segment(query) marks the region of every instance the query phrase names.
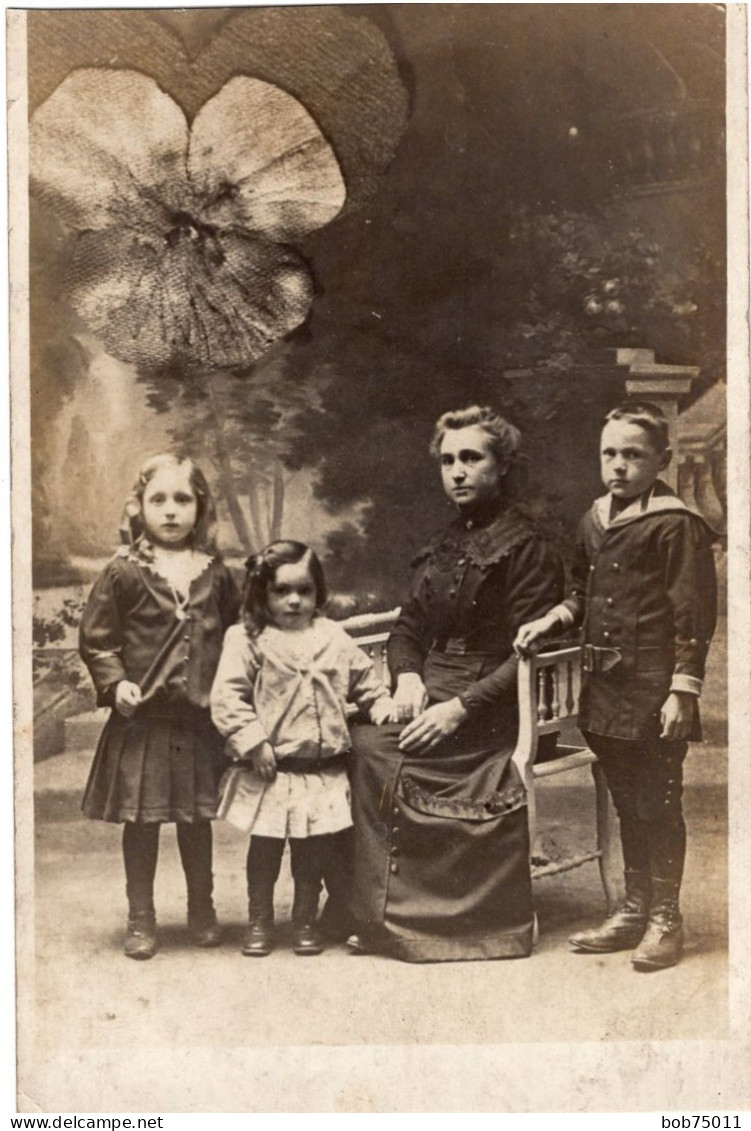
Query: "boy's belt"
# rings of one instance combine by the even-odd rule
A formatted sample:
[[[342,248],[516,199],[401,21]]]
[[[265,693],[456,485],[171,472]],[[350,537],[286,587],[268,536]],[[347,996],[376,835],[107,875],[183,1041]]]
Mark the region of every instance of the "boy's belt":
[[[588,644],[583,644],[581,652],[581,664],[582,670],[588,673],[606,673],[616,666],[622,660],[622,654],[618,649],[607,647],[601,647]]]

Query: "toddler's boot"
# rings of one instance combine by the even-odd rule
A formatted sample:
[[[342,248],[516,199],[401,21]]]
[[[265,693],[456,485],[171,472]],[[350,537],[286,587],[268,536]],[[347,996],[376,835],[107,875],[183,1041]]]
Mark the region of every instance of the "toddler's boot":
[[[631,960],[636,970],[647,972],[667,968],[675,965],[680,960],[683,950],[683,940],[682,917],[679,910],[679,894],[680,884],[675,881],[652,878],[652,899],[648,922],[645,933]]]
[[[607,953],[633,948],[639,944],[647,927],[650,899],[650,878],[648,873],[627,870],[624,874],[626,892],[623,904],[598,927],[576,933],[570,937],[569,941],[573,947],[580,951],[591,953]]]
[[[270,954],[274,946],[274,907],[273,902],[274,884],[254,882],[249,899],[249,923],[242,941],[241,953],[245,956],[265,957]]]
[[[319,955],[324,949],[321,933],[316,921],[320,888],[320,882],[303,881],[298,879],[295,883],[292,913],[292,943],[295,954],[302,956],[310,956]]]
[[[147,960],[152,958],[157,950],[156,918],[153,910],[140,910],[131,908],[128,918],[124,943],[124,955],[135,960]]]
[[[247,886],[249,902],[249,923],[244,936],[241,951],[244,956],[264,957],[270,953],[274,945],[274,888],[279,875],[284,847],[284,840],[253,835],[250,840],[247,859]]]

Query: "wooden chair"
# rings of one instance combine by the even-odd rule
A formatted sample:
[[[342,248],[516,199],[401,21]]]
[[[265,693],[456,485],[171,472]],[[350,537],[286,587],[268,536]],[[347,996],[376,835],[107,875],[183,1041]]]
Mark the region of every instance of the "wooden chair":
[[[597,861],[608,910],[616,905],[617,893],[612,881],[614,850],[614,824],[609,794],[602,769],[595,756],[575,729],[577,719],[580,685],[580,647],[569,645],[519,661],[518,680],[520,723],[519,737],[513,758],[522,777],[527,793],[533,878],[559,874],[591,861]],[[594,784],[596,824],[596,842],[593,847],[561,860],[546,860],[541,850],[537,818],[536,791],[539,783],[552,776],[575,770],[587,765],[591,767]],[[395,609],[388,612],[351,617],[341,623],[372,660],[380,677],[389,684],[386,643],[399,611]],[[562,744],[559,740],[563,730],[571,733],[572,742]],[[540,760],[541,747],[545,747],[545,760]]]
[[[556,875],[594,860],[598,863],[608,911],[615,907],[618,895],[612,880],[615,850],[613,809],[602,767],[576,728],[581,684],[580,649],[579,645],[566,645],[519,661],[518,682],[520,723],[517,745],[513,757],[527,790],[528,818],[534,877]],[[578,769],[590,765],[594,784],[596,828],[596,840],[594,846],[558,860],[547,860],[542,849],[537,817],[537,791],[539,784],[551,777]]]

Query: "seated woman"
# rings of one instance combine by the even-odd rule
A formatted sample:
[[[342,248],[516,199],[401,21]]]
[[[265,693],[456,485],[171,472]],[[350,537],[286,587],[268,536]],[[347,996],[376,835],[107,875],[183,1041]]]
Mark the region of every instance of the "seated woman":
[[[506,483],[521,441],[518,430],[489,408],[472,407],[443,415],[437,423],[431,450],[439,460],[444,490],[459,511],[454,521],[416,556],[410,592],[388,642],[389,667],[395,682],[396,724],[383,727],[357,726],[353,736],[353,812],[356,842],[353,911],[360,927],[352,945],[411,961],[527,957],[532,950],[533,920],[525,791],[511,759],[517,736],[517,664],[511,644],[520,625],[548,610],[561,597],[563,568],[533,523],[508,503]]]

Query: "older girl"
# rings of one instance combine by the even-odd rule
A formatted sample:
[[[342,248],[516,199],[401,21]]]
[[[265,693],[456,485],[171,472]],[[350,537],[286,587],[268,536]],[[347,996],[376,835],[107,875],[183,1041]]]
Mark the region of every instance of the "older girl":
[[[95,684],[98,704],[113,708],[98,744],[82,807],[90,818],[123,823],[123,850],[129,911],[124,951],[132,959],[150,959],[157,949],[154,886],[161,823],[175,821],[188,898],[188,925],[195,946],[218,946],[221,937],[213,904],[211,819],[216,816],[218,778],[222,769],[222,741],[210,721],[209,696],[225,629],[237,619],[239,597],[232,576],[219,557],[212,537],[216,510],[203,472],[191,461],[166,454],[154,457],[142,467],[127,507],[129,544],[121,548],[94,584],[81,622],[80,651]]]

